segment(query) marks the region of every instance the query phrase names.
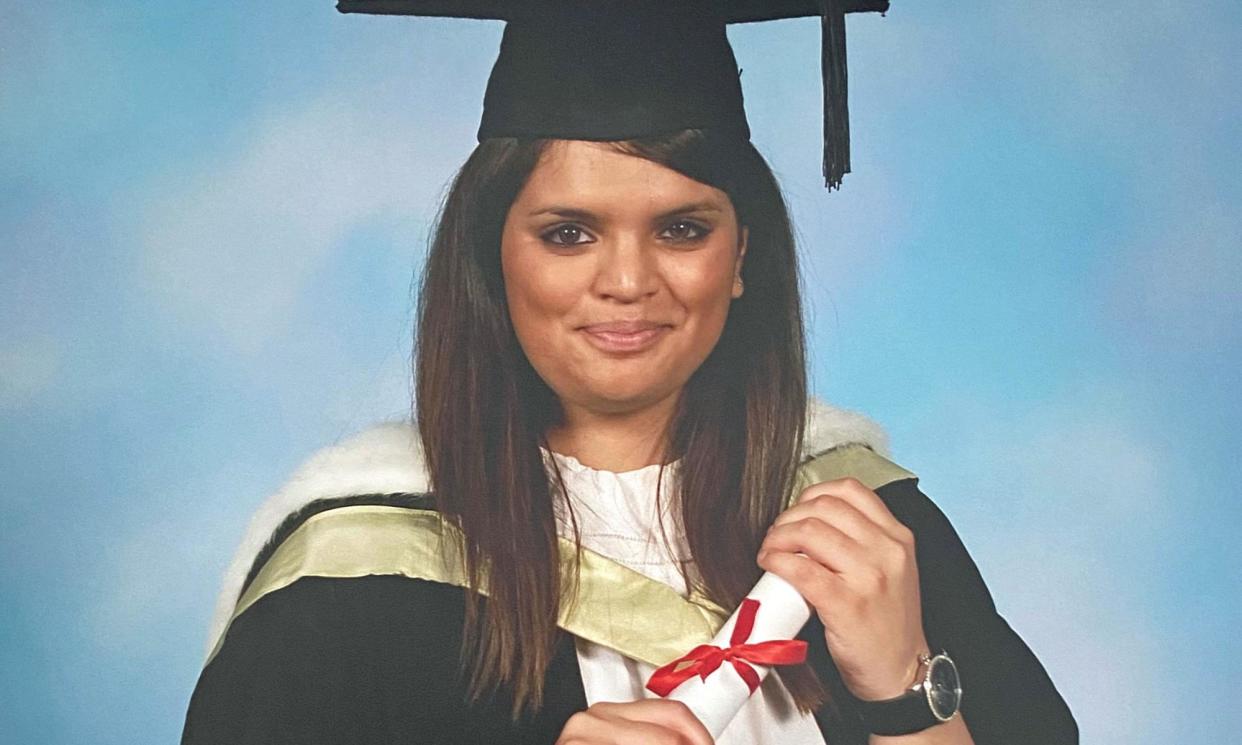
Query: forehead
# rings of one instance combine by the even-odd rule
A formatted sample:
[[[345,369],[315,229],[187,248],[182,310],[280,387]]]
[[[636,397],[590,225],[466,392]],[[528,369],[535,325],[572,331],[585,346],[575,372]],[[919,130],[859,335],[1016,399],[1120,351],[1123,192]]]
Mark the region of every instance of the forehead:
[[[517,200],[519,204],[535,208],[549,202],[568,204],[592,203],[600,206],[644,208],[661,208],[673,203],[694,202],[712,202],[723,208],[731,208],[730,201],[724,192],[651,160],[617,151],[606,143],[571,140],[558,140],[550,143],[543,153]]]

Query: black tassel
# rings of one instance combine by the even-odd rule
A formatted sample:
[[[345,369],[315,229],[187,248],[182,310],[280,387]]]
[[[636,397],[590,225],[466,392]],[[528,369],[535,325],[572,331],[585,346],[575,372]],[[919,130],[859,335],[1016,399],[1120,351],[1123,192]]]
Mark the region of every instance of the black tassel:
[[[848,76],[846,58],[845,19],[844,0],[822,0],[821,57],[823,100],[824,128],[823,174],[827,189],[840,188],[843,175],[850,172],[849,131],[847,90]]]

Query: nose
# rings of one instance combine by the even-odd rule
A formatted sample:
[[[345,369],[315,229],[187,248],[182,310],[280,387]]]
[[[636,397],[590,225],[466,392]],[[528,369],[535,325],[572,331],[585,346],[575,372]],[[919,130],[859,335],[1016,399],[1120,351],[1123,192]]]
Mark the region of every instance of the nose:
[[[624,302],[632,302],[657,291],[660,281],[657,257],[639,234],[627,232],[616,234],[604,242],[597,254],[599,258],[596,270],[594,289],[599,296],[612,298]]]

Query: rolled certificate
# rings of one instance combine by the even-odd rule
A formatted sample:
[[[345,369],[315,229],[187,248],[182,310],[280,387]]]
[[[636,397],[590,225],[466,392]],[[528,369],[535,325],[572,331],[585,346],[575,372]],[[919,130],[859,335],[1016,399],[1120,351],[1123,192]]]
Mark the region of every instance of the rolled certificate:
[[[653,693],[685,703],[716,739],[720,736],[773,666],[802,662],[806,655],[806,642],[794,639],[809,619],[811,608],[798,591],[784,579],[769,572],[764,574],[731,617],[726,621],[710,644],[700,646],[655,671],[646,686]]]

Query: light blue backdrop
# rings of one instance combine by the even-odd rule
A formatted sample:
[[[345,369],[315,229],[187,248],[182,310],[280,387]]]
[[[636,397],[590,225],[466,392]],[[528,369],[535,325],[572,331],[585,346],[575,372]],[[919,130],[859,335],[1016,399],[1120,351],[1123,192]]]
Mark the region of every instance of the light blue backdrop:
[[[873,417],[890,431],[894,453],[953,519],[1008,617],[1046,663],[1092,744],[1227,743],[1238,739],[1239,510],[1242,335],[1242,160],[1239,156],[1242,4],[1220,0],[1199,3],[897,2],[889,15],[850,18],[853,167],[842,192],[826,193],[819,178],[818,23],[797,19],[732,29],[755,139],[783,179],[801,234],[817,394]],[[407,408],[411,285],[443,185],[472,147],[484,84],[500,36],[499,24],[338,16],[330,3],[97,3],[53,0],[0,7],[0,608],[0,740],[10,743],[174,743],[198,671],[217,581],[253,509],[313,449]]]

